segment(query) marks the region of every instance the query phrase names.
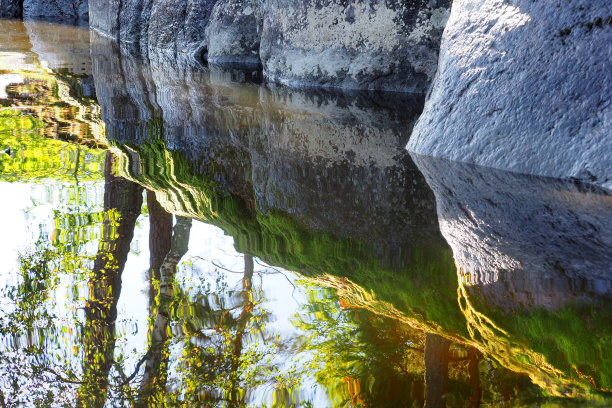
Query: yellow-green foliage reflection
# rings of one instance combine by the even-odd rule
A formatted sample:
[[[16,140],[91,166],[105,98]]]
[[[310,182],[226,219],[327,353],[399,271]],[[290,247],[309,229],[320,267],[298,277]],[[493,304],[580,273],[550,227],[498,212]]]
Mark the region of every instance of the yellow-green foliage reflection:
[[[155,191],[162,205],[169,211],[201,219],[220,227],[233,238],[238,251],[256,255],[269,263],[282,266],[308,276],[329,275],[327,285],[348,292],[340,296],[344,299],[352,298],[353,306],[367,309],[380,315],[401,321],[413,328],[441,336],[466,347],[471,347],[517,373],[526,374],[548,394],[554,396],[586,397],[595,403],[599,398],[592,390],[609,391],[606,362],[610,330],[601,328],[611,320],[604,318],[593,322],[587,318],[562,319],[554,323],[562,314],[543,314],[538,311],[527,311],[513,319],[498,315],[484,304],[476,306],[458,284],[457,274],[450,250],[445,248],[419,248],[418,242],[412,245],[409,265],[399,270],[387,269],[361,242],[337,237],[330,233],[310,230],[287,215],[273,210],[264,215],[250,204],[251,200],[225,193],[212,176],[194,175],[192,167],[180,153],[167,150],[161,142],[138,146],[117,146],[113,148],[120,157],[118,169],[119,173]],[[562,339],[554,348],[541,346],[534,336],[535,328],[523,333],[530,325],[534,327],[557,327],[563,322],[580,326],[559,335]],[[587,333],[594,329],[603,335],[585,343],[576,333]],[[571,350],[585,348],[600,350],[600,360]],[[504,329],[501,323],[515,326]]]
[[[99,180],[103,177],[102,172],[105,151],[94,149],[48,138],[37,132],[41,126],[38,120],[24,116],[14,111],[2,111],[0,115],[0,149],[6,153],[0,153],[0,181],[14,182],[19,181],[23,182],[50,179],[73,182],[77,181]]]

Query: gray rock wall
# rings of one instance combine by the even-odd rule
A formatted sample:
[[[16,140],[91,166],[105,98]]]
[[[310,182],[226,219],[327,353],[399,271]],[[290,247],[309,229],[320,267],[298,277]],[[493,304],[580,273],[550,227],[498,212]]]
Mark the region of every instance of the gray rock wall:
[[[89,18],[88,0],[23,0],[23,20],[37,20],[67,24],[85,26],[88,24]]]
[[[592,182],[610,188],[612,184],[612,14],[609,0],[540,1],[524,0],[455,0],[442,42],[438,72],[424,110],[407,148],[416,153],[530,174],[577,179]]]
[[[19,0],[0,0],[0,18],[7,18],[9,19],[20,18],[22,13],[22,8]]]
[[[439,45],[450,6],[450,0],[421,1],[381,0],[363,0],[351,2],[340,0],[267,0],[260,52],[266,79],[292,86],[302,87],[306,86],[417,92],[427,91],[436,71]]]
[[[102,34],[118,41],[122,47],[146,56],[151,53],[162,54],[172,57],[188,57],[195,58],[201,50],[206,26],[216,0],[90,0],[90,26]]]
[[[312,1],[305,0],[90,0],[91,26],[101,32],[120,41],[124,47],[137,49],[142,55],[168,51],[174,56],[181,54],[193,57],[205,57],[209,63],[226,66],[249,66],[262,65],[267,80],[297,87],[330,87],[334,88],[424,92],[430,84],[436,71],[440,38],[449,12],[450,0],[412,0],[407,2],[398,0],[363,0],[351,3],[341,0]]]
[[[236,65],[255,66],[260,64],[259,50],[263,21],[262,0],[225,0],[217,3],[206,30],[205,46],[207,50],[206,58],[209,63],[224,66]]]

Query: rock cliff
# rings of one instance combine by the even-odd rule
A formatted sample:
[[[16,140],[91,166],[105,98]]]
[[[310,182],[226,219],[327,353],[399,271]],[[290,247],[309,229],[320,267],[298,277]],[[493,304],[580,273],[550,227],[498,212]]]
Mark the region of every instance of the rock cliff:
[[[450,0],[414,0],[410,2],[367,0],[351,3],[340,0],[315,1],[307,0],[122,0],[90,0],[91,26],[106,35],[116,39],[125,47],[137,49],[143,54],[163,52],[174,57],[205,58],[210,64],[251,67],[261,64],[266,80],[298,87],[320,87],[417,92],[424,93],[435,75],[440,38],[449,12]]]
[[[37,20],[83,26],[87,26],[89,18],[88,4],[88,0],[22,0],[23,16],[23,20]]]
[[[595,183],[608,188],[612,187],[612,71],[612,19],[609,0],[579,0],[568,2],[538,2],[530,0],[455,0],[442,42],[437,75],[420,118],[407,148],[416,153],[530,174],[582,180]]]
[[[293,86],[315,86],[378,90],[421,92],[427,89],[436,71],[440,38],[448,15],[450,1],[390,1],[364,0],[352,2],[336,0],[269,0],[266,5],[260,53],[266,79]]]

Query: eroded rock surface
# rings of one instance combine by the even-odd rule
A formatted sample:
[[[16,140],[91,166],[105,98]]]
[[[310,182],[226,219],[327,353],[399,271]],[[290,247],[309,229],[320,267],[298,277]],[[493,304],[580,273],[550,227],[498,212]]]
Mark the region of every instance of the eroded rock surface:
[[[399,91],[425,92],[436,72],[439,44],[450,6],[450,1],[444,0],[428,1],[388,1],[366,0],[351,2],[336,0],[315,1],[309,0],[269,0],[267,3],[260,52],[265,75],[269,80],[293,86],[302,87],[314,86]]]
[[[407,148],[416,153],[530,174],[577,179],[612,188],[612,17],[609,0],[579,0],[568,2],[547,2],[527,0],[506,1],[502,0],[456,0],[442,40],[438,72],[424,110]]]
[[[106,35],[116,39],[123,45],[144,55],[161,52],[171,56],[186,55],[193,58],[205,58],[209,63],[224,66],[262,66],[267,80],[297,87],[316,87],[400,91],[423,93],[431,83],[436,70],[440,38],[449,12],[450,0],[415,0],[408,2],[398,1],[364,0],[352,3],[336,0],[317,2],[309,0],[121,0],[91,0],[91,26]]]
[[[132,52],[137,52],[143,55],[147,55],[151,53],[160,54],[171,57],[182,57],[195,58],[201,50],[204,32],[216,0],[177,0],[173,1],[157,0],[90,0],[91,21],[90,26],[99,32],[118,41],[122,46]]]
[[[19,0],[0,0],[0,18],[7,18],[9,19],[20,18],[22,13],[22,8]]]
[[[86,26],[89,20],[88,0],[23,0],[23,16],[24,20],[39,20],[58,23]]]
[[[263,19],[262,1],[257,0],[228,0],[218,2],[215,7],[206,31],[205,46],[207,50],[206,58],[209,63],[224,66],[256,66],[260,65],[259,50]]]

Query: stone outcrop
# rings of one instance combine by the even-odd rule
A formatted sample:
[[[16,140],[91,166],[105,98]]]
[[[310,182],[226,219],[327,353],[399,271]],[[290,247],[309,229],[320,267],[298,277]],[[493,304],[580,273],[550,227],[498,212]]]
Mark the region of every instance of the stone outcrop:
[[[204,58],[211,64],[227,66],[253,67],[261,64],[266,80],[296,87],[316,87],[400,91],[423,93],[432,81],[436,70],[440,38],[449,12],[450,0],[416,0],[408,2],[400,1],[364,0],[353,3],[336,0],[317,2],[308,0],[90,0],[91,26],[106,35],[116,39],[125,47],[147,54],[170,51],[170,55]]]
[[[89,11],[88,0],[0,0],[0,18],[35,20],[81,26],[87,26],[89,19]]]
[[[206,52],[205,58],[209,63],[222,66],[258,66],[260,62],[259,52],[263,18],[262,2],[258,0],[227,0],[218,2],[214,8],[209,24],[206,28],[204,45]]]
[[[4,18],[11,19],[20,18],[22,14],[22,8],[20,0],[0,0],[0,18]]]
[[[612,189],[612,19],[609,0],[579,0],[568,2],[539,2],[528,0],[456,0],[442,40],[438,72],[421,117],[407,148],[416,153],[530,174],[584,180]]]
[[[298,87],[308,86],[397,91],[424,92],[430,84],[436,72],[439,45],[451,2],[445,0],[425,1],[392,1],[364,0],[352,2],[337,0],[269,0],[266,4],[266,9],[260,51],[265,77],[272,81]]]
[[[23,0],[23,20],[38,20],[59,23],[84,26],[88,24],[89,19],[88,0]]]
[[[89,0],[91,17],[90,26],[106,36],[114,39],[130,51],[139,53],[145,56],[151,53],[160,54],[173,57],[196,57],[201,51],[205,31],[216,0]]]

